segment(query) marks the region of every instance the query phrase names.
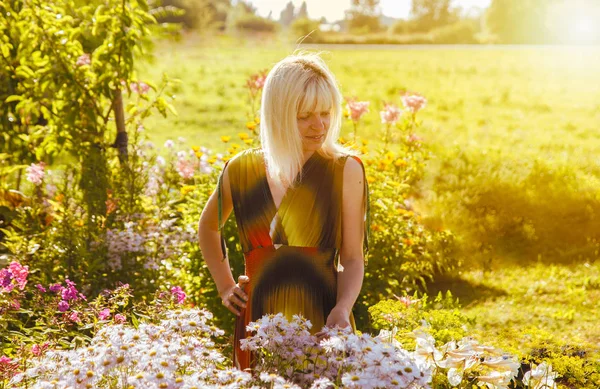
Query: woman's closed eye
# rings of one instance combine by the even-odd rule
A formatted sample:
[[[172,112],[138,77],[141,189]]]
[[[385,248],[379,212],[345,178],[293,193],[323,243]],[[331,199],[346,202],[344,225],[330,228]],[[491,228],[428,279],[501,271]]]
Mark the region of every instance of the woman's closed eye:
[[[306,120],[310,118],[312,116],[317,114],[315,113],[303,113],[297,116],[297,118],[301,120]],[[319,115],[321,117],[328,117],[330,116],[330,112],[328,111],[323,111],[325,112],[320,112]]]

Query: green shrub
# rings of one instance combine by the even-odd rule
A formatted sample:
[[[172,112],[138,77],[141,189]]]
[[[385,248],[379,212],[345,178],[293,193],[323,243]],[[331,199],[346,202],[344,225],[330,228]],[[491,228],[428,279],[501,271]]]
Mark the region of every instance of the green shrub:
[[[476,21],[465,20],[437,28],[429,32],[432,37],[433,44],[468,44],[477,43],[476,36],[478,30]]]
[[[301,42],[308,43],[314,43],[319,42],[322,38],[321,36],[322,34],[319,28],[320,22],[317,20],[313,20],[306,18],[300,18],[294,20],[290,26],[290,30],[292,34],[294,41],[303,38]]]
[[[238,30],[257,32],[263,32],[272,33],[277,31],[279,27],[278,23],[272,20],[261,17],[257,15],[247,13],[242,15],[235,19],[234,27]]]
[[[433,212],[443,216],[444,224],[460,235],[460,246],[464,252],[476,253],[469,258],[472,263],[480,261],[486,263],[498,257],[513,257],[555,261],[592,260],[598,258],[600,227],[595,217],[600,211],[600,202],[596,194],[597,178],[570,166],[556,162],[544,162],[537,158],[521,155],[517,159],[493,150],[469,151],[455,150],[445,158],[433,187],[435,195],[427,200]]]
[[[399,297],[380,301],[368,308],[373,330],[391,330],[396,328],[395,338],[408,350],[414,350],[415,344],[414,331],[420,329],[429,334],[436,340],[436,344],[440,346],[453,340],[458,341],[468,334],[468,325],[473,324],[473,320],[460,313],[458,300],[453,298],[452,294],[448,291],[445,296],[440,292],[433,301],[426,293],[420,294],[416,293],[412,296]]]

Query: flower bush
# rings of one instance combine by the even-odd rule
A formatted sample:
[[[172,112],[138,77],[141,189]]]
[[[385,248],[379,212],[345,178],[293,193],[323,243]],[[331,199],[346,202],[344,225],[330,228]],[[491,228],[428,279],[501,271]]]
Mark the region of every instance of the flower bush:
[[[231,361],[224,355],[216,339],[225,333],[212,323],[213,315],[204,309],[158,309],[152,319],[132,325],[117,322],[101,327],[85,345],[69,349],[38,348],[22,361],[23,371],[17,371],[16,362],[4,356],[0,361],[5,379],[10,375],[10,386],[17,388],[83,388],[90,387],[113,388],[129,387],[152,388],[325,388],[470,388],[475,385],[481,388],[508,388],[511,382],[525,388],[554,388],[557,375],[547,363],[532,366],[520,381],[516,379],[521,365],[512,357],[492,347],[482,345],[470,338],[449,342],[438,348],[432,336],[415,330],[416,349],[407,352],[393,336],[393,331],[382,330],[378,336],[352,333],[349,329],[323,327],[328,336],[321,340],[310,334],[311,322],[295,315],[290,323],[282,314],[266,315],[247,326],[253,335],[244,340],[242,347],[252,351],[257,359],[252,372],[243,372],[231,367]]]

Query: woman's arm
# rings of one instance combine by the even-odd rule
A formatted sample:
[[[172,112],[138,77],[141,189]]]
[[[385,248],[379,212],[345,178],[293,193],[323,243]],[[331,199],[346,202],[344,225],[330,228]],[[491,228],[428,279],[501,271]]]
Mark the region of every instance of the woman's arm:
[[[333,326],[337,325],[344,327],[349,325],[349,315],[361,289],[364,275],[364,258],[363,249],[364,219],[365,212],[364,203],[364,195],[365,179],[363,169],[360,163],[352,157],[348,157],[344,167],[343,182],[342,227],[342,246],[340,252],[340,263],[344,270],[338,274],[337,302],[327,320],[327,326]]]
[[[198,235],[200,248],[204,259],[206,262],[211,275],[216,284],[218,292],[223,302],[231,312],[237,315],[239,314],[239,309],[233,305],[228,303],[230,301],[244,308],[245,304],[246,295],[236,284],[233,277],[228,259],[223,260],[218,222],[218,197],[216,189],[209,198],[202,212],[198,227]],[[222,217],[223,223],[230,216],[233,206],[229,180],[227,165],[223,173],[222,208]]]

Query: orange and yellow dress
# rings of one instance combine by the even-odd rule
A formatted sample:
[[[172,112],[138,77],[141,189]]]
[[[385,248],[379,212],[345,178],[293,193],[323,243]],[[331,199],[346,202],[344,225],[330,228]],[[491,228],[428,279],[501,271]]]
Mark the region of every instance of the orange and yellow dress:
[[[233,207],[245,263],[245,274],[250,280],[245,289],[248,296],[247,306],[236,319],[233,362],[236,367],[244,369],[252,366],[252,353],[240,349],[240,340],[247,336],[246,325],[269,313],[282,313],[291,321],[293,314],[301,314],[313,324],[311,333],[319,332],[325,324],[329,313],[336,304],[337,288],[337,267],[342,240],[342,216],[343,170],[348,154],[332,160],[315,151],[305,163],[297,178],[297,185],[287,190],[277,210],[266,177],[266,164],[260,147],[242,151],[227,162]],[[364,244],[368,251],[369,211],[368,184],[365,178],[364,202],[365,216]],[[223,181],[221,172],[218,185],[219,211],[219,227],[223,228],[221,198]],[[355,330],[354,317],[350,314],[350,323]],[[222,248],[225,256],[225,243],[221,237]],[[361,159],[353,156],[363,166]]]

